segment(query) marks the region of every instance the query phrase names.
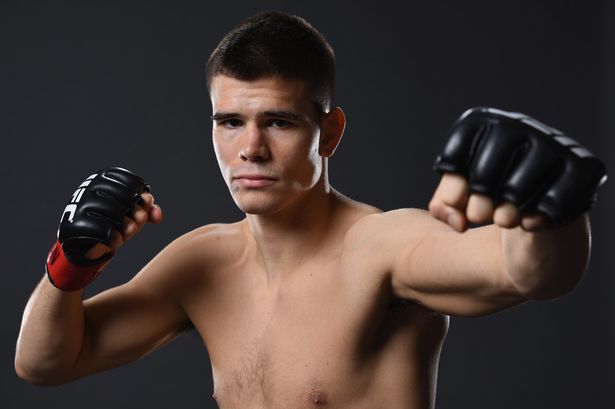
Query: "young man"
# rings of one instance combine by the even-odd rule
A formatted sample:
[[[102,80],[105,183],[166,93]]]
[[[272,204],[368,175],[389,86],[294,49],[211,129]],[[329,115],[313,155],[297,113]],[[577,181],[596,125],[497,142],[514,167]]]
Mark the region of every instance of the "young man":
[[[82,301],[82,287],[95,278],[115,250],[140,231],[146,222],[159,223],[163,215],[142,179],[116,167],[91,176],[76,191],[62,217],[58,240],[47,260],[48,277],[41,279],[26,308],[16,351],[15,367],[19,377],[36,384],[59,384],[128,363],[164,345],[193,325],[202,337],[210,355],[214,381],[214,397],[222,408],[290,408],[324,406],[339,408],[431,408],[434,404],[438,359],[450,315],[482,316],[534,299],[559,297],[572,289],[584,273],[589,256],[589,226],[586,212],[604,172],[598,160],[571,140],[531,118],[490,109],[474,109],[460,120],[436,167],[445,172],[427,211],[406,209],[387,212],[347,198],[328,185],[328,162],[343,135],[345,119],[342,109],[333,106],[334,56],[326,40],[303,19],[278,13],[266,13],[252,17],[227,34],[208,61],[207,78],[213,109],[213,142],[220,168],[236,205],[247,214],[242,222],[203,226],[173,241],[129,282]],[[469,221],[487,226],[467,230]],[[557,178],[563,168],[566,178]]]

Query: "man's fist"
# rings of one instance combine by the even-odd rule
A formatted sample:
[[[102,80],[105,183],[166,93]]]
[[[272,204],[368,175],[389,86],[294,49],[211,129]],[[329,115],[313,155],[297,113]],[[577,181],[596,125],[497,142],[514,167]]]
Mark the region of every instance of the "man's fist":
[[[85,180],[73,194],[62,215],[57,235],[58,239],[49,253],[46,266],[49,279],[57,287],[63,290],[70,291],[82,288],[96,278],[122,243],[138,232],[147,220],[158,222],[163,218],[159,207],[153,205],[153,197],[143,179],[122,168],[110,168],[92,175]]]
[[[442,154],[438,156],[434,168],[444,174],[429,205],[429,211],[435,217],[449,224],[458,231],[464,231],[470,222],[483,224],[492,223],[508,228],[520,226],[528,230],[561,226],[570,222],[589,210],[595,201],[597,188],[606,180],[606,170],[604,164],[585,148],[559,131],[523,114],[507,112],[491,108],[475,108],[465,112],[454,125],[449,139]]]

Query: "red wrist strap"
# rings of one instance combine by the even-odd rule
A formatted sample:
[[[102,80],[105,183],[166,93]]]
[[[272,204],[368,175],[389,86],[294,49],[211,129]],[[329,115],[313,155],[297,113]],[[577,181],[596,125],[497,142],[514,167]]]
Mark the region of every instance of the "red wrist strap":
[[[47,276],[52,284],[59,289],[65,291],[75,291],[83,288],[97,277],[110,260],[110,257],[99,263],[88,265],[78,265],[70,261],[66,256],[59,241],[56,241],[49,252],[46,263]]]

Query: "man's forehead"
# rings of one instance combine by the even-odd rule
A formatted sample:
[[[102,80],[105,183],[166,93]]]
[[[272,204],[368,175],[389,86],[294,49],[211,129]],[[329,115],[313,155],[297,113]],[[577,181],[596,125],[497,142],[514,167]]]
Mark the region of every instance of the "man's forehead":
[[[313,109],[313,104],[303,81],[297,80],[290,80],[278,77],[261,78],[248,81],[217,74],[212,80],[210,86],[210,96],[214,112],[223,111],[252,110],[256,111],[275,110],[289,110],[300,111]]]
[[[281,103],[286,102],[292,104],[305,100],[309,100],[309,95],[303,81],[299,80],[291,80],[279,77],[273,77],[261,78],[253,80],[242,80],[222,75],[218,75],[213,78],[210,85],[210,96],[213,104],[221,104],[237,102],[244,103],[248,103],[252,101],[256,103],[260,100],[277,100]]]

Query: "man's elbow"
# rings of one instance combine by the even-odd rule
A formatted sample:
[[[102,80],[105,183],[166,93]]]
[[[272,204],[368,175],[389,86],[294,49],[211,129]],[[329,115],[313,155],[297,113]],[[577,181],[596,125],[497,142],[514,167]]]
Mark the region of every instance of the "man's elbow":
[[[14,362],[14,368],[17,376],[21,379],[33,385],[42,386],[56,386],[64,384],[68,382],[67,378],[65,376],[61,376],[56,372],[46,370],[42,370],[39,368],[29,367],[21,363],[17,355]]]

